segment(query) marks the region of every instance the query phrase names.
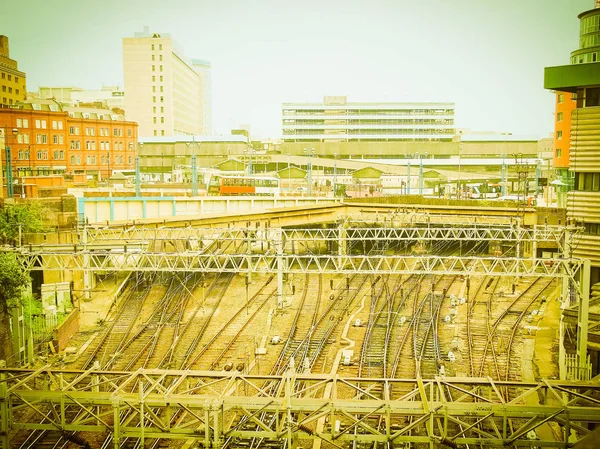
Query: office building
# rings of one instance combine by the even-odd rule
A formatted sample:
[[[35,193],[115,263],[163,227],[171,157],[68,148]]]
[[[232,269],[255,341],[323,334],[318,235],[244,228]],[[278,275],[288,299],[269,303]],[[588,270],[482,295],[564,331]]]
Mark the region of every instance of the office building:
[[[210,71],[210,64],[202,63],[203,69],[187,60],[183,53],[169,35],[151,34],[147,28],[143,32],[123,39],[124,84],[126,117],[139,123],[140,136],[192,135],[204,133],[208,122],[205,99],[211,96],[206,90],[210,84],[210,77],[205,73]]]
[[[581,22],[579,48],[571,53],[571,65],[545,68],[544,87],[559,92],[567,92],[576,95],[576,104],[571,116],[569,152],[569,170],[574,180],[573,190],[567,193],[567,217],[575,224],[584,228],[584,232],[573,249],[573,256],[583,258],[589,258],[592,264],[591,283],[600,282],[600,59],[600,9],[597,2],[596,8],[582,13],[578,16]]]
[[[26,74],[18,69],[18,64],[16,60],[10,58],[9,47],[9,41],[7,36],[0,35],[0,107],[9,107],[18,102],[26,99]]]
[[[284,142],[345,142],[368,141],[395,141],[414,142],[437,141],[452,141],[455,134],[454,117],[454,104],[433,102],[403,103],[382,102],[378,103],[350,103],[345,96],[327,96],[322,103],[283,103],[282,108],[282,135]]]

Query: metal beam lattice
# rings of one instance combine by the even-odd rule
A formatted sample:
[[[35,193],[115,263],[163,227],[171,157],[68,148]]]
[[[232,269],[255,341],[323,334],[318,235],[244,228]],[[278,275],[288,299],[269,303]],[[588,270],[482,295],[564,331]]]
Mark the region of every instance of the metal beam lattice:
[[[600,424],[600,384],[596,382],[541,381],[537,382],[496,382],[489,379],[393,379],[341,378],[337,376],[288,373],[282,376],[255,375],[193,371],[139,370],[133,373],[90,370],[86,372],[51,369],[47,367],[40,370],[0,369],[0,401],[11,420],[2,420],[3,444],[9,444],[9,436],[17,430],[54,430],[112,434],[114,444],[123,437],[170,439],[204,439],[216,448],[228,437],[238,441],[258,437],[272,441],[321,439],[347,448],[351,441],[409,443],[451,442],[456,445],[479,444],[486,446],[527,445],[529,433],[545,426],[557,429],[570,428],[573,432],[540,432],[536,445],[566,448],[591,433],[590,424]],[[385,400],[373,395],[374,390],[386,392]],[[427,421],[445,423],[439,426],[424,426]],[[503,392],[511,391],[508,401]],[[277,389],[266,388],[273,385],[282,385]],[[245,421],[254,425],[239,425]],[[325,425],[317,426],[320,419]]]

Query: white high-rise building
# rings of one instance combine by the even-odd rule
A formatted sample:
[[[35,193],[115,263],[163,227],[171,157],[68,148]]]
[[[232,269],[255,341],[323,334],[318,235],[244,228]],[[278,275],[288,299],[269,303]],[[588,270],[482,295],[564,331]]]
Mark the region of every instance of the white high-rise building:
[[[135,33],[133,38],[123,38],[125,109],[127,119],[139,122],[139,136],[197,135],[207,133],[207,126],[211,121],[206,98],[210,99],[210,64],[204,62],[201,67],[187,60],[183,53],[169,35],[151,34],[146,26],[143,33]]]
[[[285,142],[340,142],[363,141],[451,141],[455,135],[454,116],[454,103],[427,102],[409,103],[375,102],[364,103],[360,102],[347,102],[346,96],[327,96],[322,103],[283,103],[282,108],[282,137]]]
[[[196,70],[201,75],[202,81],[202,105],[204,129],[203,134],[212,135],[214,132],[212,122],[212,91],[211,68],[211,63],[203,60],[192,59],[192,64]]]

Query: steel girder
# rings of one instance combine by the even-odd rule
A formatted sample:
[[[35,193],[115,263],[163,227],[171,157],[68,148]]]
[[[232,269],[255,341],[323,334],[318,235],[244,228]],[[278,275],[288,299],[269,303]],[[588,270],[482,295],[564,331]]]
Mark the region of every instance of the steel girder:
[[[443,240],[468,241],[545,242],[560,245],[565,236],[566,228],[557,226],[538,226],[531,228],[520,228],[504,226],[470,226],[416,227],[362,227],[351,224],[346,224],[338,228],[314,229],[280,229],[284,242],[309,240],[354,242],[358,240],[395,241],[439,241]],[[132,227],[122,228],[88,229],[87,234],[87,244],[100,246],[108,241],[112,243],[120,242],[121,245],[165,240],[170,242],[195,240],[199,244],[204,242],[227,241],[244,242],[250,240],[254,243],[267,243],[273,240],[273,230],[268,228],[160,228],[158,229]],[[71,251],[75,245],[31,245],[31,249],[52,248],[63,248],[63,251]]]
[[[207,254],[197,251],[191,251],[172,253],[89,251],[81,251],[72,254],[45,252],[35,253],[21,252],[19,256],[25,268],[29,270],[83,270],[93,272],[145,271],[191,272],[196,271],[221,273],[226,272],[240,273],[249,272],[278,273],[278,260],[283,260],[284,272],[291,273],[372,274],[477,275],[510,276],[573,277],[584,261],[577,259],[552,259],[500,257],[448,256],[358,255],[233,254]]]
[[[17,431],[54,430],[111,434],[115,445],[124,438],[194,439],[208,447],[220,447],[227,441],[238,441],[256,437],[280,443],[287,439],[290,448],[294,441],[321,439],[346,448],[351,441],[380,442],[445,443],[449,445],[480,444],[484,446],[530,446],[532,430],[540,439],[534,445],[565,448],[588,435],[600,421],[600,385],[599,381],[577,382],[543,380],[538,382],[501,382],[480,378],[390,379],[344,378],[337,376],[288,373],[282,376],[255,375],[193,371],[139,370],[135,372],[71,371],[46,367],[38,370],[0,369],[0,437],[4,448],[8,448],[11,436]]]
[[[431,213],[404,207],[404,208],[393,210],[388,209],[384,210],[377,210],[371,211],[365,208],[359,214],[348,214],[340,216],[340,221],[359,224],[382,225],[390,224],[393,226],[411,224],[436,224],[457,225],[461,226],[468,225],[481,225],[485,226],[494,225],[508,225],[512,226],[519,225],[522,221],[522,217],[513,211],[505,211],[506,215],[489,215],[462,213],[451,214],[443,214]],[[499,208],[489,208],[497,211]]]

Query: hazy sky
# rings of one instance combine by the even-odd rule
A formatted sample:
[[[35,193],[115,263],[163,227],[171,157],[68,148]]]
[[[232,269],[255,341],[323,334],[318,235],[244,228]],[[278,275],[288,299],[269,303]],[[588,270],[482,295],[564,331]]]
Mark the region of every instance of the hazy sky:
[[[578,46],[580,12],[593,8],[594,0],[198,0],[0,0],[0,33],[9,36],[11,57],[18,60],[20,70],[26,72],[29,92],[43,85],[72,85],[95,90],[103,84],[122,84],[122,38],[149,26],[151,32],[170,33],[189,58],[205,59],[212,62],[213,120],[217,133],[224,133],[240,124],[250,124],[253,137],[278,137],[281,133],[281,102],[320,101],[324,95],[347,95],[350,101],[455,101],[457,127],[544,136],[553,130],[553,95],[543,89],[543,67],[568,64],[570,52]]]

